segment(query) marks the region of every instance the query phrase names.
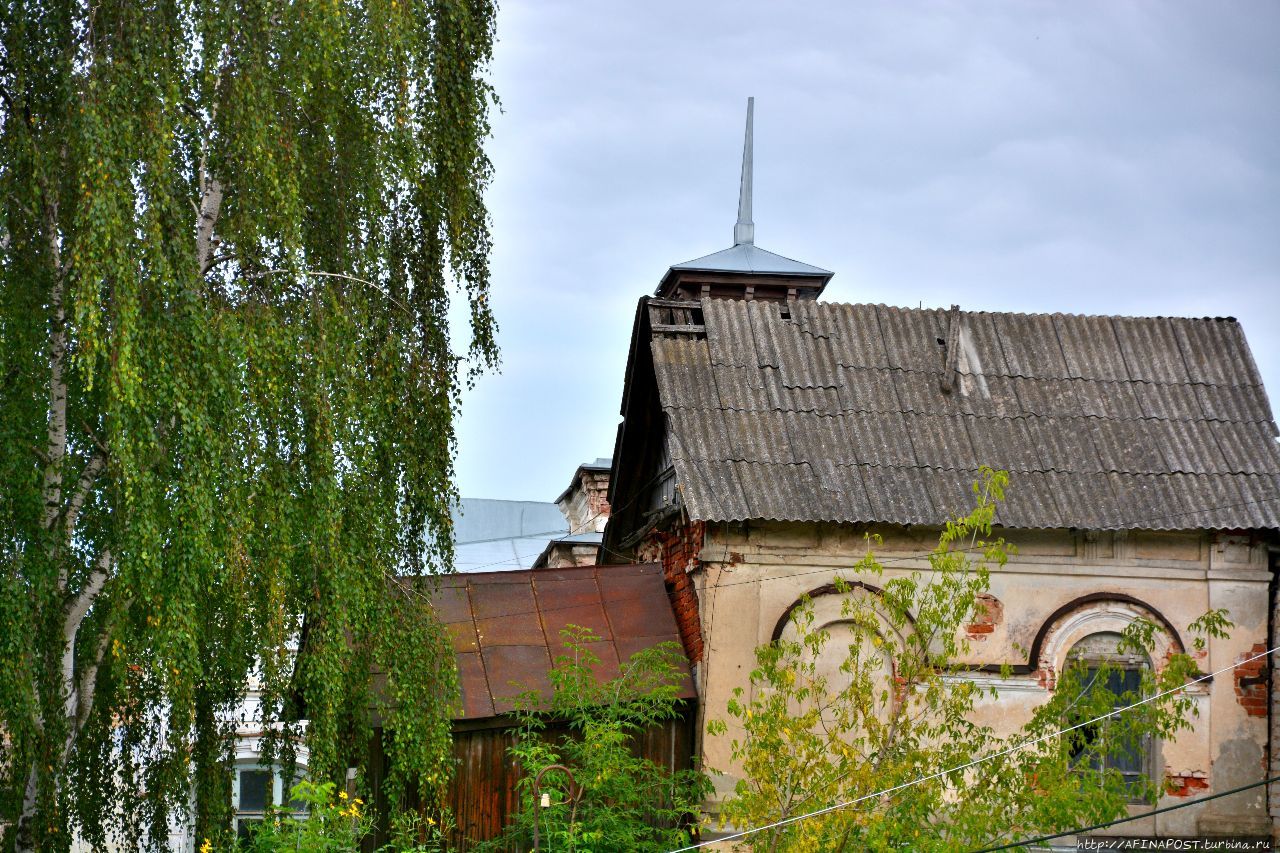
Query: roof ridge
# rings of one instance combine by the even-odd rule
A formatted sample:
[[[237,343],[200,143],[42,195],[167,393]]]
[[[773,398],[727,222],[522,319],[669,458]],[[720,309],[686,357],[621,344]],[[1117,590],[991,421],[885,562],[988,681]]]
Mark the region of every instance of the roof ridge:
[[[1115,378],[1084,376],[1034,375],[1022,373],[1016,373],[985,371],[980,372],[957,370],[956,375],[975,377],[979,376],[1030,380],[1035,381],[1070,381],[1093,382],[1103,384],[1137,384],[1167,387],[1196,387],[1261,389],[1264,383],[1222,383],[1193,380],[1175,382],[1135,377]],[[842,368],[888,371],[896,371],[927,376],[943,376],[945,371],[922,370],[917,368],[890,365],[886,366],[866,364],[850,364],[837,359],[836,364]],[[809,386],[789,386],[784,383],[784,387],[797,388]]]
[[[1244,425],[1273,424],[1271,419],[1242,420],[1212,417],[1178,418],[1159,416],[1120,417],[1090,414],[1048,414],[1037,412],[1025,412],[1009,415],[968,412],[939,412],[913,408],[897,409],[843,408],[835,412],[812,409],[747,408],[723,405],[716,408],[694,405],[663,404],[661,408],[683,411],[707,412],[730,411],[743,414],[771,412],[800,414],[832,418],[848,414],[913,414],[931,417],[948,418],[976,418],[996,420],[1038,419],[1067,420],[1075,419],[1127,423],[1149,421],[1157,421],[1171,423],[1215,423]]]
[[[1038,375],[1014,372],[957,370],[956,374],[961,376],[1024,379],[1034,381],[1077,381],[1104,384],[1136,384],[1162,387],[1225,388],[1258,390],[1266,388],[1264,382],[1226,383],[1189,379],[1185,381],[1170,381],[1137,377],[1112,378],[1101,376],[1071,376],[1050,374]],[[851,363],[837,356],[833,360],[837,367],[855,370],[874,370],[886,372],[897,372],[934,377],[945,376],[945,370],[925,370],[907,366]],[[735,364],[717,360],[711,356],[708,345],[708,363],[714,367],[748,368],[757,369],[769,368],[781,369],[772,365]],[[831,338],[831,333],[813,333],[800,327],[799,332],[814,338]],[[816,387],[839,387],[841,386],[826,386],[787,385],[784,381],[783,386],[789,389]],[[680,339],[701,342],[708,339]],[[1103,316],[1094,319],[1108,319]]]
[[[1115,474],[1134,477],[1244,477],[1275,478],[1280,477],[1280,469],[1265,471],[1231,470],[1213,471],[1194,471],[1177,468],[1161,471],[1134,470],[1100,466],[1093,468],[1070,468],[1054,466],[1044,467],[1032,467],[1002,466],[1002,470],[1012,474],[1053,473],[1068,475],[1096,475]],[[917,470],[926,470],[938,472],[980,472],[982,467],[932,465],[924,463],[904,464],[885,462],[839,462],[831,461],[831,465],[837,468],[863,468]],[[747,464],[778,465],[793,465],[802,463],[770,462],[747,462]],[[742,460],[722,460],[737,462]]]
[[[789,318],[772,305],[711,298],[702,302],[707,338],[691,349],[655,345],[650,349],[663,412],[681,451],[673,456],[689,517],[710,520],[765,518],[913,523],[944,518],[944,509],[964,503],[980,462],[1011,470],[1024,486],[1012,493],[1006,518],[1019,526],[1142,527],[1166,511],[1181,514],[1180,527],[1280,529],[1280,501],[1259,508],[1186,514],[1180,510],[1280,494],[1280,455],[1276,423],[1238,321],[1221,319],[969,311],[959,315],[970,334],[954,335],[946,308],[895,308],[884,304],[797,302]],[[961,347],[961,390],[945,396],[941,380],[947,343]]]
[[[1239,320],[1233,316],[1216,316],[1190,317],[1175,315],[1096,314],[1069,312],[1035,312],[984,310],[970,310],[961,308],[961,315],[1012,316],[1042,318],[1052,318],[1056,317],[1090,319],[1158,320],[1181,321],[1204,321],[1228,323],[1239,325]],[[820,308],[825,307],[870,307],[914,313],[946,311],[946,306],[923,306],[915,307],[890,305],[886,303],[863,303],[828,301],[817,301],[813,303]]]
[[[1035,312],[988,310],[984,309],[975,310],[962,308],[960,313],[964,315],[993,316],[1012,316],[1038,318],[1118,319],[1127,320],[1160,320],[1196,322],[1218,322],[1239,325],[1239,319],[1231,315],[1191,317],[1180,315],[1099,314],[1071,312]],[[811,303],[820,310],[824,308],[851,308],[866,307],[913,313],[946,312],[949,308],[942,306],[920,306],[916,307],[892,305],[882,302],[851,302],[816,300]],[[747,301],[740,298],[709,296],[702,299],[718,302],[743,304]],[[781,322],[794,322],[778,317]]]
[[[1234,477],[1280,478],[1280,470],[1252,470],[1192,471],[1178,468],[1162,471],[1134,470],[1100,466],[1092,468],[1070,468],[1054,466],[1044,467],[1006,466],[1000,468],[1010,473],[1054,473],[1068,475],[1100,475],[1115,474],[1134,477],[1170,477],[1174,476],[1211,478]],[[871,468],[879,470],[897,470],[972,473],[980,472],[983,467],[939,465],[922,463],[862,462],[838,462],[831,460],[820,460],[836,468]],[[816,470],[820,467],[817,460],[783,461],[773,461],[726,456],[712,459],[703,459],[677,456],[672,458],[689,463],[705,462],[738,464],[751,466],[770,467],[778,466]]]

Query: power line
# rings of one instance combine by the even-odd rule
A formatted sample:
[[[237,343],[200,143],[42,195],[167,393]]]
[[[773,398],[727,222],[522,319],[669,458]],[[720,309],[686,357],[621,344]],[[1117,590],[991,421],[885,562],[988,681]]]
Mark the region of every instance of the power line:
[[[961,772],[990,760],[1015,753],[1027,748],[1117,716],[1133,708],[1185,690],[1190,687],[1280,650],[1277,646],[1211,673],[1199,677],[1179,686],[1145,698],[1097,717],[1057,731],[1022,742],[963,764],[924,776],[872,793],[806,813],[745,830],[717,839],[678,848],[670,853],[683,853],[727,841],[744,838],[750,835],[788,825],[843,809],[868,800],[879,798],[916,785],[951,774]]]
[[[455,548],[461,546],[492,543],[549,536],[556,534],[563,534],[562,539],[566,536],[579,535],[566,531],[564,527],[559,527],[554,529],[521,533],[514,536],[499,536],[480,539],[462,540],[455,540],[454,544]]]
[[[576,535],[570,530],[560,537],[550,540],[543,550],[535,554],[529,554],[471,567],[468,573],[473,573],[483,569],[506,564],[513,561],[523,562],[529,559],[537,557],[553,544],[563,543],[570,537]],[[641,496],[643,489],[660,478],[666,472],[659,472],[636,488],[634,495],[621,506],[609,508],[611,515],[620,513],[631,507]],[[607,503],[580,525],[584,531],[606,512]],[[586,543],[595,544],[601,549],[627,560],[627,556],[607,548],[601,543]],[[533,533],[516,538],[527,538],[561,532],[559,529],[542,533]],[[472,540],[476,542],[502,541],[501,540]],[[456,544],[471,544],[471,542],[455,543]]]
[[[1271,783],[1280,781],[1280,776],[1273,777],[1224,791],[1159,808],[1143,813],[1124,817],[1109,821],[1054,834],[1041,836],[997,846],[983,848],[973,853],[994,853],[1019,847],[1042,844],[1044,842],[1142,819],[1207,802],[1219,798],[1228,796]]]
[[[840,568],[827,567],[813,570],[718,584],[714,585],[711,589],[718,589],[819,574],[828,575],[841,572]],[[388,576],[412,594],[423,596],[422,592],[414,587],[405,586],[403,582],[408,581],[449,577],[466,578],[468,573],[460,572],[446,575],[416,576]],[[511,611],[493,615],[486,618],[504,618],[578,608],[581,604],[573,604],[560,607],[545,607],[532,610]],[[881,566],[901,562],[916,562],[928,558],[934,551],[928,551],[877,559],[876,564]],[[961,553],[982,550],[979,546],[966,546],[952,549],[947,553]],[[442,624],[461,624],[471,620],[441,620]],[[856,569],[857,565],[845,567],[845,569]],[[612,598],[611,601],[625,600],[622,598]],[[609,569],[609,565],[595,568]],[[568,569],[589,567],[564,567]],[[423,598],[430,603],[430,597]]]
[[[680,848],[672,853],[701,849],[709,845],[732,840],[845,808],[873,798],[881,797],[945,775],[962,771],[987,761],[1004,756],[1118,715],[1129,709],[1184,690],[1194,685],[1273,653],[1280,648],[1276,647],[1209,674],[1201,676],[1178,687],[1144,699],[1091,720],[1016,745],[956,767],[941,771],[836,805],[747,830],[715,840]],[[1233,503],[1177,513],[1173,513],[1145,518],[1147,522],[1257,504],[1280,500],[1280,496]],[[839,572],[839,568],[826,567],[807,572],[791,573],[713,585],[713,589],[785,579],[815,574],[830,574],[834,571]],[[877,560],[878,565],[926,559],[935,552],[931,550]],[[560,609],[571,609],[570,605],[560,608],[556,607],[506,613],[494,618],[506,618],[519,615],[531,615],[538,612],[553,612]],[[417,595],[434,607],[429,597],[414,587],[400,584],[407,592]],[[987,545],[965,547],[953,549],[951,553],[975,550],[984,550]],[[471,620],[442,620],[443,624],[463,623]],[[603,513],[602,509],[588,520],[588,525]],[[1131,520],[1130,525],[1142,524],[1143,520]],[[601,543],[601,548],[622,557],[626,556],[604,548]],[[562,542],[569,534],[550,543]],[[409,578],[392,578],[397,581],[411,580]],[[1087,827],[1080,831],[1102,827]],[[634,497],[623,508],[634,502]],[[464,572],[457,576],[465,576]]]

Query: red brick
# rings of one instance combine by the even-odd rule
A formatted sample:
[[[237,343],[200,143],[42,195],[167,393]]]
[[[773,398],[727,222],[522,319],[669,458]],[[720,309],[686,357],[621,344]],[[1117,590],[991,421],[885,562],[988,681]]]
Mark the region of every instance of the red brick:
[[[1246,711],[1249,716],[1267,716],[1267,711],[1270,676],[1267,657],[1261,657],[1237,665],[1233,671],[1234,687],[1238,702]],[[1251,649],[1240,656],[1239,660],[1244,661],[1267,650],[1265,643],[1255,643]]]
[[[637,550],[637,556],[643,560],[660,562],[663,567],[664,576],[684,648],[691,661],[697,662],[701,659],[703,648],[697,597],[688,573],[696,568],[696,557],[703,538],[703,524],[698,521],[669,530],[653,531]]]
[[[1171,775],[1166,778],[1166,790],[1170,796],[1183,798],[1191,796],[1198,792],[1209,790],[1209,783],[1208,779],[1196,776],[1186,775]]]

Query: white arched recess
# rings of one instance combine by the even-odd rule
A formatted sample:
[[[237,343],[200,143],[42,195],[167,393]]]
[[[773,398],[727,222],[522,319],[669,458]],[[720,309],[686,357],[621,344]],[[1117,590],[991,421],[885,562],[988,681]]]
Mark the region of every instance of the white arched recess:
[[[839,669],[848,654],[849,645],[866,641],[868,630],[872,630],[883,641],[875,651],[883,660],[877,677],[886,688],[890,686],[894,675],[894,662],[890,653],[901,641],[894,636],[894,628],[879,612],[879,590],[860,584],[850,583],[847,592],[842,593],[830,584],[807,593],[813,613],[812,631],[825,630],[830,637],[817,664],[817,674],[826,677],[830,694],[837,692],[848,685],[850,677]],[[774,632],[774,638],[795,642],[800,636],[793,617],[802,603],[799,599],[787,609],[779,620]],[[845,609],[846,599],[867,606],[867,610],[874,616],[876,626],[873,630],[866,624],[859,626]],[[909,623],[902,630],[908,633],[912,630]],[[896,696],[895,691],[889,689],[889,696]]]
[[[1184,652],[1183,645],[1167,621],[1158,611],[1137,601],[1119,597],[1088,600],[1055,615],[1041,631],[1036,660],[1030,663],[1047,676],[1047,683],[1052,685],[1066,664],[1067,656],[1076,645],[1090,636],[1101,634],[1122,634],[1135,620],[1144,619],[1157,626],[1153,636],[1154,646],[1148,656],[1158,672],[1172,654]],[[1207,685],[1200,683],[1188,689],[1193,693],[1207,693]]]
[[[240,732],[236,739],[232,783],[233,833],[244,839],[242,827],[260,821],[268,806],[279,808],[288,807],[298,815],[306,811],[302,806],[290,803],[289,794],[292,785],[304,777],[310,754],[304,744],[296,744],[296,765],[287,769],[278,764],[262,765],[265,732]]]

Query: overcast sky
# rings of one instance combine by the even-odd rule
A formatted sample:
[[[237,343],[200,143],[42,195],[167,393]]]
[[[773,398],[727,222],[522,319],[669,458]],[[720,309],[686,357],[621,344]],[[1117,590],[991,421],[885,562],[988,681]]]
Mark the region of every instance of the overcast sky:
[[[983,3],[572,2],[503,0],[493,79],[503,103],[490,147],[497,174],[488,200],[494,219],[493,299],[501,327],[502,373],[484,376],[464,401],[457,471],[465,497],[554,500],[579,462],[612,454],[629,338],[638,297],[651,292],[668,266],[732,245],[746,97],[755,95],[755,217],[757,246],[835,271],[825,300],[1002,311],[1239,317],[1273,400],[1280,388],[1280,2],[1129,2]]]

